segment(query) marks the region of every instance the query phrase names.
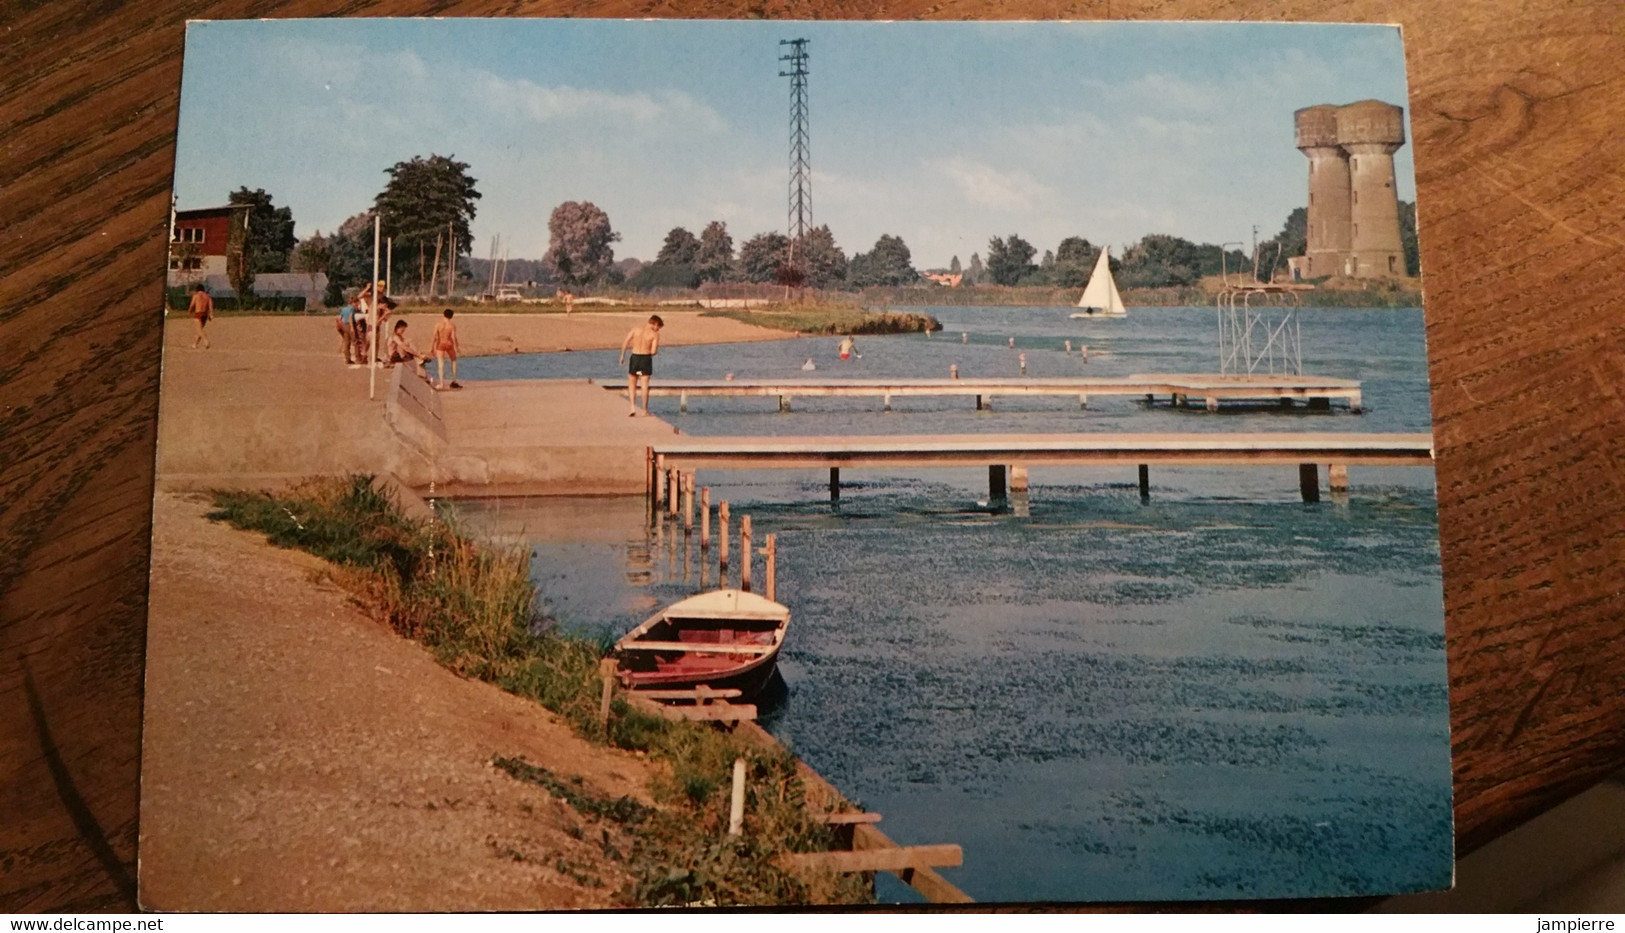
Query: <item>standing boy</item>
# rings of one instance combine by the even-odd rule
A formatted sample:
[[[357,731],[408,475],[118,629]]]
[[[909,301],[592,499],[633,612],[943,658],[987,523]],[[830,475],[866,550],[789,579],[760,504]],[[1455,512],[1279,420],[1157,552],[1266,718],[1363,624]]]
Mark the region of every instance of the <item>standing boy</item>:
[[[463,388],[457,381],[457,358],[459,354],[459,343],[456,329],[453,322],[454,310],[448,307],[443,310],[443,320],[437,323],[432,338],[432,350],[436,358],[438,380],[436,389],[447,389],[445,378],[445,361],[450,358],[452,378],[449,387],[453,389]]]
[[[627,349],[631,348],[631,356],[628,368],[629,378],[629,416],[636,416],[638,412],[636,400],[640,375],[643,387],[643,414],[648,415],[648,402],[654,357],[658,351],[659,333],[663,326],[663,320],[657,315],[652,315],[645,324],[629,332],[621,349],[621,361],[626,361]]]
[[[206,350],[210,345],[204,329],[206,325],[213,317],[213,307],[212,300],[203,284],[199,283],[195,287],[188,310],[196,323],[196,335],[192,348],[197,348],[200,343]]]

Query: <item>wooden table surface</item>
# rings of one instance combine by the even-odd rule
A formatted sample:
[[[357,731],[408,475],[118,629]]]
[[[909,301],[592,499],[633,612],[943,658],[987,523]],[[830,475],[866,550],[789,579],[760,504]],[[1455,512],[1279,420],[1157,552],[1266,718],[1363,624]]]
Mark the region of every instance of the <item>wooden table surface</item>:
[[[0,910],[127,908],[133,904],[144,634],[164,259],[185,19],[318,15],[547,15],[876,18],[1194,18],[1401,22],[1405,27],[1436,433],[1451,689],[1458,845],[1465,852],[1625,765],[1625,218],[1625,5],[1615,1],[1302,0],[754,0],[471,2],[236,0],[232,2],[0,0],[0,336],[0,782]]]

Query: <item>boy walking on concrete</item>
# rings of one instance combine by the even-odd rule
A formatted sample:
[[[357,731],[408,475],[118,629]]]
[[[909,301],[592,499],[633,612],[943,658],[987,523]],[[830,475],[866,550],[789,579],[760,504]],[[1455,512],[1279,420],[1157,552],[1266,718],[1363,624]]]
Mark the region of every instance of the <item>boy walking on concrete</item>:
[[[627,350],[631,349],[631,358],[628,366],[629,380],[629,417],[639,414],[636,400],[640,377],[642,377],[643,395],[643,414],[648,415],[648,402],[653,365],[653,358],[658,352],[659,333],[663,326],[663,320],[657,315],[652,315],[645,324],[629,332],[621,349],[621,361],[626,362]]]

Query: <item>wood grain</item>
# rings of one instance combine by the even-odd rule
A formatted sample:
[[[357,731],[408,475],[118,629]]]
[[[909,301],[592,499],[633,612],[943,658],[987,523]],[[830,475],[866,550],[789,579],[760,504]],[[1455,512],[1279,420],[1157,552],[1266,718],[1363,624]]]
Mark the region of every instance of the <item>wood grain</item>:
[[[0,1],[0,218],[0,323],[8,353],[0,360],[0,869],[0,910],[130,908],[136,839],[142,656],[165,237],[185,19],[320,15],[535,15],[942,18],[1193,18],[1400,22],[1406,35],[1436,429],[1460,849],[1470,849],[1625,765],[1625,317],[1618,305],[1625,288],[1625,133],[1625,7],[1613,0],[1588,3],[1206,0],[638,0],[432,3],[391,0],[338,4],[275,0],[63,3]]]

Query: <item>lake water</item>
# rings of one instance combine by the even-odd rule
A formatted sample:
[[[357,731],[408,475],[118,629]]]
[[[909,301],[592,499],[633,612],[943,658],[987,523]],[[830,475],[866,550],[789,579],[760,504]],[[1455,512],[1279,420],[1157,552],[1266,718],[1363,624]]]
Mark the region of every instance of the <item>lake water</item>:
[[[1452,859],[1446,670],[1433,471],[1422,468],[1353,468],[1349,495],[1301,503],[1295,468],[1152,468],[1149,502],[1128,468],[1033,468],[1031,493],[1006,509],[987,502],[987,470],[843,471],[840,504],[829,503],[826,471],[705,472],[699,481],[777,540],[779,596],[795,613],[781,663],[789,694],[763,724],[850,796],[884,815],[883,829],[901,844],[960,843],[966,864],[942,873],[979,901],[1207,899],[1391,893],[1448,886]],[[1184,412],[1102,397],[1085,412],[1061,399],[999,399],[994,412],[977,412],[969,399],[898,399],[886,414],[877,400],[798,399],[787,415],[770,399],[698,399],[680,416],[674,399],[654,399],[655,412],[692,434],[1292,431],[1420,432],[1430,430],[1422,317],[1419,310],[1302,310],[1303,367],[1309,374],[1363,379],[1367,412]],[[811,357],[821,376],[917,375],[1015,376],[1024,351],[1030,376],[1215,371],[1218,333],[1213,309],[1133,309],[1124,321],[1071,321],[1067,309],[940,308],[944,333],[857,339],[861,359],[838,361],[833,337],[661,350],[656,377],[794,377]],[[642,499],[459,502],[475,529],[528,541],[547,610],[574,630],[623,632],[658,606],[716,582],[716,569],[677,533],[649,528]],[[466,378],[617,377],[616,353],[603,351],[465,360]],[[882,874],[882,899],[917,899]],[[1088,363],[1062,351],[1067,338],[1092,349]]]

